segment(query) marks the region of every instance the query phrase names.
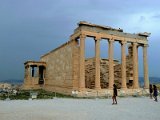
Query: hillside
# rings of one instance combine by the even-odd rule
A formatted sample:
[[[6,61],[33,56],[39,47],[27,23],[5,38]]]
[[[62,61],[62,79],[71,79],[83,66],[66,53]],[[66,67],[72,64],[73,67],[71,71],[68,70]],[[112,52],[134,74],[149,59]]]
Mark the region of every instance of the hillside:
[[[15,79],[9,79],[5,80],[0,80],[1,83],[5,83],[16,84],[23,84],[23,80]]]
[[[1,83],[5,83],[16,84],[23,84],[23,80],[17,79],[10,79],[6,80],[0,80]],[[150,83],[153,84],[160,84],[160,78],[158,77],[149,77]],[[143,77],[139,77],[139,81],[141,87],[142,86],[144,85],[144,78]]]

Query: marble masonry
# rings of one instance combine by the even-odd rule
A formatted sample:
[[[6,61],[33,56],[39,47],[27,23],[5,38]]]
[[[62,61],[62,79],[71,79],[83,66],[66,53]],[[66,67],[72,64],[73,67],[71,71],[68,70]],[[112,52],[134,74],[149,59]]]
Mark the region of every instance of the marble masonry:
[[[117,84],[118,88],[119,95],[124,95],[143,94],[148,92],[149,84],[148,67],[147,58],[147,54],[148,42],[147,38],[151,34],[146,32],[134,34],[128,33],[123,32],[123,29],[116,29],[108,26],[104,26],[93,24],[86,22],[82,21],[78,23],[78,27],[74,31],[74,32],[70,37],[69,41],[60,46],[53,50],[41,56],[40,61],[27,61],[24,63],[25,69],[25,75],[24,80],[23,89],[44,89],[48,91],[52,91],[64,94],[73,95],[73,94],[79,97],[83,97],[104,96],[108,96],[112,95],[113,84]],[[143,51],[143,63],[144,83],[144,87],[140,88],[138,76],[138,48],[142,47]],[[95,57],[91,58],[85,58],[85,39],[90,36],[95,42]],[[108,58],[100,58],[100,43],[102,39],[107,41],[109,43],[106,46],[108,50]],[[119,43],[121,47],[121,59],[120,61],[113,59],[114,53],[114,45],[115,41]],[[126,49],[128,49],[128,53],[126,53]]]

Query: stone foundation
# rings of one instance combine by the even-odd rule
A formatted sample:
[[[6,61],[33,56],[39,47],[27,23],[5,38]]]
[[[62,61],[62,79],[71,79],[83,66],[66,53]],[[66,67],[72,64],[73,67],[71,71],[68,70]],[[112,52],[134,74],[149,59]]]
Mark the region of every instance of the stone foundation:
[[[89,97],[93,98],[98,97],[106,97],[108,98],[113,96],[113,90],[106,89],[96,90],[87,89],[83,91],[77,91],[78,94],[72,94],[72,96],[81,97],[87,97],[85,98]],[[128,89],[126,90],[118,89],[118,97],[130,96],[134,96],[137,97],[135,96],[149,95],[149,89],[145,89],[139,88],[141,89]]]

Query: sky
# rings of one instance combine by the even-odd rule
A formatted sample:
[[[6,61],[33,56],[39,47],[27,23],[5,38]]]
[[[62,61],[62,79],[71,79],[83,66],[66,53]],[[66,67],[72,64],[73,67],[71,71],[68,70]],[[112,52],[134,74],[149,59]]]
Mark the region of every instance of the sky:
[[[24,62],[28,60],[34,60],[38,61],[42,55],[54,49],[60,45],[68,41],[71,34],[73,34],[74,29],[76,28],[79,21],[85,21],[96,24],[110,26],[114,28],[122,28],[124,32],[131,33],[147,32],[152,33],[148,39],[149,43],[148,54],[149,76],[160,77],[159,71],[160,63],[159,47],[160,41],[160,1],[158,0],[150,1],[152,0],[0,0],[0,80],[17,79],[24,80]],[[141,47],[139,50],[139,76],[143,76],[143,64],[142,60],[143,56]],[[102,40],[101,45],[101,57],[106,57],[108,49],[106,40]],[[120,45],[116,43],[114,47],[114,58],[120,59]],[[86,41],[86,49],[94,49],[94,41],[88,38]],[[92,57],[94,53],[92,52],[86,52],[86,57]]]

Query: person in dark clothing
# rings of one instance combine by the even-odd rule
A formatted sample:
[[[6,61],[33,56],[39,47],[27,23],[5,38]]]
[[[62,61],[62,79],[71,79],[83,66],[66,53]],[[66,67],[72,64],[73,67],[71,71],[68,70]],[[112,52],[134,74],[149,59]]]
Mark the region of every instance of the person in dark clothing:
[[[153,95],[156,102],[158,102],[157,98],[158,94],[157,88],[156,85],[153,85]]]
[[[112,105],[115,104],[117,104],[117,98],[116,100],[117,92],[117,87],[114,83],[113,85],[113,94],[112,98],[113,102]]]
[[[153,94],[152,96],[153,92],[152,84],[150,84],[149,88],[150,96],[151,100],[152,98]]]

